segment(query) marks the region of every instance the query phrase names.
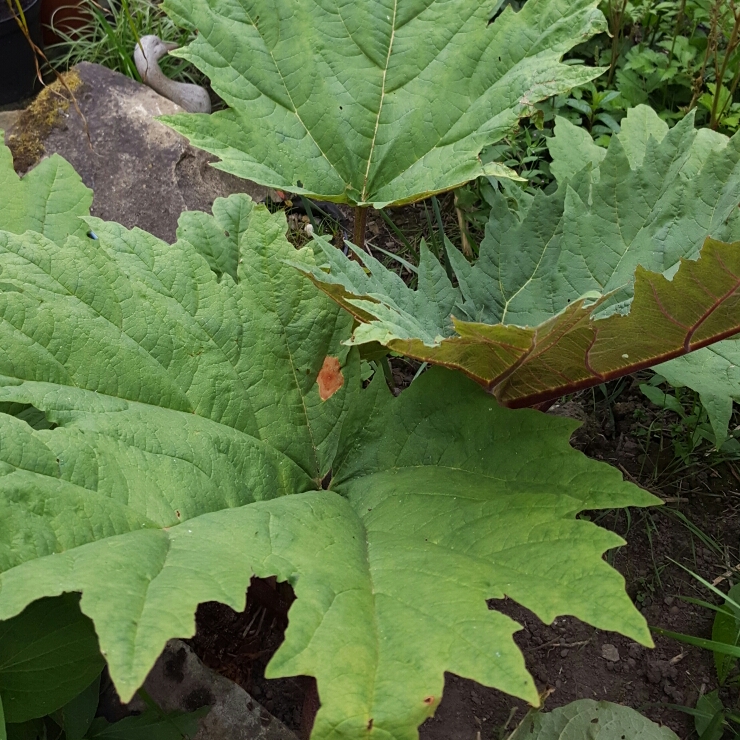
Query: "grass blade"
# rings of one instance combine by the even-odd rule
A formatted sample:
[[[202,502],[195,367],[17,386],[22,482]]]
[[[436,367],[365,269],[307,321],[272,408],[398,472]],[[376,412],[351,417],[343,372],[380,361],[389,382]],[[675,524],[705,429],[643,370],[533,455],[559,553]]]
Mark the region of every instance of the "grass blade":
[[[740,647],[724,643],[675,632],[656,627],[651,627],[651,631],[657,634],[668,637],[687,644],[738,658],[740,658]]]

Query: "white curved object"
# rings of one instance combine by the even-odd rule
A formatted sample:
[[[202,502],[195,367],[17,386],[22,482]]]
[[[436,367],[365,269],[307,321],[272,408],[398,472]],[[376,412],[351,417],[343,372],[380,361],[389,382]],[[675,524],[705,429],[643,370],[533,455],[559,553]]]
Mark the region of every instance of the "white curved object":
[[[158,37],[154,35],[148,35],[140,38],[134,49],[134,62],[143,82],[160,94],[181,106],[184,110],[194,113],[211,113],[211,102],[207,91],[199,85],[177,82],[165,76],[158,64],[160,58],[177,47],[177,44],[164,42]]]

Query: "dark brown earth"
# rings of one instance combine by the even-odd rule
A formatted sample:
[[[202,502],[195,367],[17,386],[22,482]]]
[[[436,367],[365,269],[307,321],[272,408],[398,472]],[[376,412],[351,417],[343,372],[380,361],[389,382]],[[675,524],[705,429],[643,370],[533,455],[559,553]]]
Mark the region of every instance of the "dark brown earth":
[[[668,500],[664,507],[647,510],[597,512],[588,518],[622,535],[629,543],[606,556],[625,577],[628,591],[651,625],[710,639],[713,612],[681,601],[681,595],[717,602],[677,562],[727,590],[732,576],[728,568],[738,562],[740,482],[731,463],[717,461],[703,449],[684,470],[671,450],[671,418],[651,407],[638,390],[636,379],[629,378],[616,388],[620,395],[609,404],[598,392],[587,391],[550,411],[575,417],[584,422],[571,443],[591,457],[620,466],[624,475]],[[507,600],[490,604],[518,621],[524,628],[515,636],[541,692],[548,692],[547,710],[581,698],[603,699],[628,705],[674,730],[682,740],[693,738],[693,718],[668,705],[694,706],[699,695],[717,688],[712,653],[656,635],[656,649],[648,650],[616,634],[602,632],[566,616],[547,626],[518,604]],[[312,678],[265,680],[263,669],[280,643],[287,620],[284,613],[293,597],[288,585],[254,581],[245,613],[239,614],[220,604],[203,604],[198,611],[198,631],[191,644],[206,663],[243,686],[289,727],[305,735],[312,694]],[[443,699],[437,713],[420,728],[421,740],[500,740],[521,720],[526,709],[522,702],[469,680],[448,674]],[[407,384],[412,369],[394,360],[394,376],[400,386]],[[664,434],[647,445],[643,431],[652,424],[653,430],[663,427]],[[692,533],[681,520],[683,515],[698,529]]]

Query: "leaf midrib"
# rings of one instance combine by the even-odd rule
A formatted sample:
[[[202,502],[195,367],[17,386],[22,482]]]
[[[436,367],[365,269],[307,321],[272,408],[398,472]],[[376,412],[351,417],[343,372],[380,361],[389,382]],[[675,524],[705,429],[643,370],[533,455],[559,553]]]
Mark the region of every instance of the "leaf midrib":
[[[370,145],[366,170],[364,176],[360,199],[364,203],[367,199],[367,185],[376,141],[379,128],[381,115],[386,93],[386,79],[394,42],[395,38],[395,27],[398,4],[398,0],[394,0],[393,9],[393,14],[391,20],[391,33],[384,67],[382,71],[381,90],[380,99],[373,134]]]
[[[263,40],[264,46],[271,59],[283,85],[283,87],[293,108],[293,112],[308,136],[313,142],[324,159],[331,164],[332,168],[339,175],[334,165],[316,140],[311,131],[303,121],[286,83],[282,72],[269,45],[266,43],[258,26],[247,9],[241,6],[253,27],[260,35]],[[260,92],[277,104],[283,107],[282,103],[260,90]],[[223,60],[238,74],[240,73],[225,59]],[[340,179],[344,179],[340,174]]]

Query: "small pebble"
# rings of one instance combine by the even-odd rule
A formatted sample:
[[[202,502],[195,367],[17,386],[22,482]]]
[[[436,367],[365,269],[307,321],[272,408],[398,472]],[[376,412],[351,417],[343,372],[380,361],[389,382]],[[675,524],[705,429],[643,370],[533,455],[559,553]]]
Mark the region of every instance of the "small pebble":
[[[555,681],[555,685],[556,689],[561,689],[563,684],[562,681],[558,679],[558,680]]]
[[[664,604],[668,606],[670,606],[673,604],[674,598],[675,597],[668,596],[664,598]]]
[[[561,650],[560,655],[563,658],[567,657],[569,653],[569,649],[565,648]]]
[[[603,644],[601,650],[602,657],[606,660],[610,662],[618,662],[620,659],[619,653],[617,649],[614,645],[610,644]]]
[[[670,614],[672,615],[676,615],[680,613],[680,610],[678,606],[672,606],[670,610]]]

